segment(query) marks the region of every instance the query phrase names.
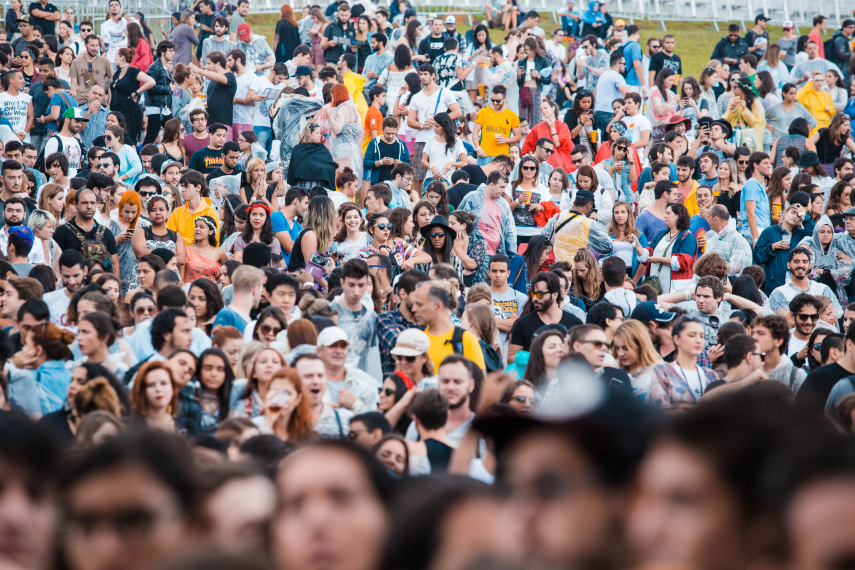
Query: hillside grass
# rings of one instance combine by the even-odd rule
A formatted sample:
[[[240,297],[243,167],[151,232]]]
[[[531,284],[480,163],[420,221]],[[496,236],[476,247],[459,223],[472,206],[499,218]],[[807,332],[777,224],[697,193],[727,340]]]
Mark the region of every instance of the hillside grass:
[[[652,37],[661,37],[667,33],[674,35],[677,41],[675,51],[681,57],[685,75],[698,76],[708,61],[717,42],[726,35],[727,23],[719,23],[719,32],[713,29],[710,22],[666,22],[667,32],[658,28],[659,22],[651,20],[637,20],[633,22],[641,28],[641,48],[646,52],[646,41]],[[247,19],[256,34],[265,35],[272,47],[274,36],[275,25],[279,17],[274,14],[265,14],[261,15],[250,15]],[[770,25],[767,29],[770,35],[770,42],[774,43],[783,36],[781,28]],[[558,27],[557,23],[545,18],[541,20],[541,25],[550,37],[552,31]],[[504,32],[494,28],[490,33],[492,41],[497,44],[504,44]],[[457,27],[462,34],[469,29],[468,25],[462,24]],[[824,39],[830,38],[833,32],[830,27]],[[754,22],[746,22],[747,29],[751,28]],[[441,10],[436,13],[441,16],[445,14]],[[801,33],[806,33],[808,29],[802,29]],[[459,16],[459,21],[463,22],[463,18]]]

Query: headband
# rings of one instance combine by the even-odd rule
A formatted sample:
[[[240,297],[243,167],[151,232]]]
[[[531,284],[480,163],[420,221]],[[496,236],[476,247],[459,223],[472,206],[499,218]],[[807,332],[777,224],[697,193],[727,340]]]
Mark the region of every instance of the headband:
[[[215,235],[217,232],[217,228],[215,223],[210,217],[206,216],[200,216],[196,218],[196,221],[200,220],[204,222]]]
[[[271,215],[271,210],[265,203],[258,201],[254,202],[247,207],[247,217],[251,211],[256,208],[260,208],[264,209],[267,213],[269,218]]]

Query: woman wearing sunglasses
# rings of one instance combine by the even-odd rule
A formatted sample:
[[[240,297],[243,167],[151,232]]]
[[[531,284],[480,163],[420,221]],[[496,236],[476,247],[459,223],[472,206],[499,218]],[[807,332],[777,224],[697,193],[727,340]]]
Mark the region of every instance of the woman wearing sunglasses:
[[[510,204],[516,226],[517,238],[518,243],[527,243],[534,236],[540,233],[540,228],[535,220],[534,215],[544,211],[543,202],[550,201],[551,197],[548,188],[539,183],[539,174],[540,166],[536,158],[532,155],[528,155],[521,158],[517,179],[511,182],[511,192],[513,200]]]
[[[536,396],[534,385],[527,380],[519,380],[509,385],[502,397],[500,403],[508,405],[516,411],[518,415],[526,417],[533,415]]]
[[[633,188],[637,183],[640,166],[638,157],[628,138],[620,136],[615,139],[610,148],[612,156],[602,161],[600,165],[608,174],[614,183],[615,190],[618,195],[618,199],[626,202],[633,203],[637,201],[637,194]],[[626,128],[620,124],[625,132]]]
[[[396,260],[397,267],[402,271],[408,271],[415,268],[416,264],[431,264],[431,258],[429,254],[414,247],[401,238],[391,238],[392,224],[387,216],[383,214],[375,214],[368,220],[367,229],[368,236],[372,239],[372,243],[364,248],[358,253],[359,257],[365,259],[377,254],[386,255]]]
[[[408,427],[412,421],[408,414],[404,413],[416,391],[411,394],[408,386],[402,378],[401,374],[396,372],[388,376],[379,390],[378,404],[377,408],[379,412],[384,413],[385,417],[392,427],[394,433],[405,435]],[[403,404],[398,405],[405,397],[406,399]]]
[[[133,325],[125,328],[123,331],[124,338],[129,338],[140,323],[153,318],[156,312],[156,306],[154,298],[144,291],[139,290],[135,293],[128,296],[130,300],[128,305],[133,319]]]
[[[253,339],[263,343],[266,346],[275,341],[279,333],[287,329],[287,319],[282,310],[277,307],[269,306],[262,311],[259,315],[253,333]]]
[[[426,253],[431,256],[431,265],[442,263],[452,263],[452,257],[453,243],[456,237],[456,232],[452,230],[446,218],[442,216],[435,216],[428,226],[422,228],[420,232],[425,239],[422,249]]]
[[[675,360],[671,363],[665,363],[654,365],[649,397],[651,403],[661,409],[676,409],[682,405],[698,403],[708,385],[718,379],[713,370],[698,365],[698,358],[704,350],[705,342],[704,325],[700,320],[684,315],[676,321],[671,332],[676,350]]]

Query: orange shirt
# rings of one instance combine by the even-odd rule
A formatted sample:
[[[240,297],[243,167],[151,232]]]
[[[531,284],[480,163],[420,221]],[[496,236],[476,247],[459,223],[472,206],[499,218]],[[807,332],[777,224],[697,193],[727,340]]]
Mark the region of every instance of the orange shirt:
[[[372,105],[367,112],[365,117],[364,126],[365,133],[363,145],[363,156],[368,145],[373,138],[371,135],[371,130],[377,130],[377,136],[382,135],[382,125],[383,117],[380,111]]]

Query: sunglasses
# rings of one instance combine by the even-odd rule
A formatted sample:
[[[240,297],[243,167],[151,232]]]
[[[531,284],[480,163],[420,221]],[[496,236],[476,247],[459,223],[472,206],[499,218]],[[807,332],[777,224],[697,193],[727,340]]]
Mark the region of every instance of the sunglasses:
[[[543,147],[541,147],[543,151],[547,153],[547,155],[551,155],[555,153],[554,149],[547,148]]]
[[[154,191],[144,191],[140,190],[139,193],[141,197],[150,197],[156,194],[155,193]]]
[[[538,168],[535,166],[523,166],[522,165],[521,170],[532,171],[534,171]]]
[[[738,164],[743,165],[748,165],[749,161],[747,160],[743,161],[737,161]]]
[[[765,360],[765,352],[751,352],[750,354],[757,356],[763,361]]]
[[[396,391],[390,388],[379,388],[378,390],[379,394],[384,395],[388,397],[392,396],[396,394]]]
[[[102,162],[104,163],[98,163],[98,167],[101,168],[107,168],[111,166],[111,163],[107,162]]]
[[[495,99],[491,98],[491,102],[496,105],[501,104],[504,100],[503,98],[497,99]]]
[[[625,152],[627,151],[627,147],[623,146],[615,146],[615,150],[619,150],[623,152]]]
[[[267,325],[261,325],[259,330],[262,334],[269,335],[278,335],[283,329],[278,327],[274,327]]]
[[[511,399],[522,404],[524,404],[528,402],[532,404],[536,403],[535,402],[535,398],[533,397],[528,397],[517,395],[519,396],[513,396]]]
[[[377,224],[375,227],[381,230],[391,230],[393,226],[389,223],[385,224],[380,223],[382,224]]]
[[[113,137],[109,136],[106,136],[104,137],[106,142],[109,142],[113,140]]]
[[[550,292],[535,291],[531,290],[533,291],[529,291],[529,297],[539,299],[539,300],[543,299],[546,295],[550,294]]]
[[[573,164],[578,166],[582,164],[585,160],[584,156],[583,158],[579,159],[571,159],[571,161]]]
[[[605,347],[608,347],[608,343],[598,340],[586,340],[582,341],[576,341],[582,344],[590,344],[596,348],[601,349]]]
[[[418,357],[416,356],[397,356],[397,360],[401,361],[405,361],[409,363],[414,363]]]
[[[808,314],[800,313],[795,315],[798,320],[805,322],[815,322],[819,318],[819,314]]]
[[[433,239],[440,238],[445,236],[445,232],[433,232],[429,234],[430,238]]]
[[[136,307],[134,311],[136,315],[150,314],[154,314],[155,310],[155,307]]]
[[[814,343],[812,348],[814,349],[812,350],[820,351],[821,349],[821,342],[819,343]]]

